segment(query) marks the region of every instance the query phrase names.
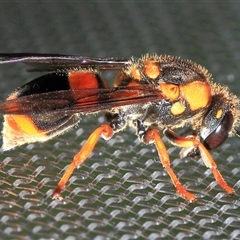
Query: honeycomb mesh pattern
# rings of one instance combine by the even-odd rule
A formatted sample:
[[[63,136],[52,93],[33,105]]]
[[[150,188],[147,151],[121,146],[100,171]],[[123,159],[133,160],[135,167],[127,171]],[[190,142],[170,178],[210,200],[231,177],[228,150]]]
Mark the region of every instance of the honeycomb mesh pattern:
[[[227,196],[215,181],[210,170],[205,167],[201,159],[179,159],[179,150],[167,143],[173,169],[187,189],[197,195],[198,199],[195,203],[190,204],[178,196],[167,174],[162,167],[157,157],[157,153],[153,146],[140,144],[133,131],[129,130],[117,134],[107,142],[100,140],[92,155],[80,168],[75,170],[62,194],[64,198],[62,202],[51,199],[52,192],[74,155],[83,144],[88,136],[104,120],[101,115],[83,117],[78,127],[61,136],[45,143],[37,143],[19,147],[11,151],[1,153],[0,170],[0,219],[1,239],[63,239],[67,240],[84,239],[102,240],[107,239],[125,240],[138,239],[240,239],[240,193],[239,138],[230,138],[220,147],[211,153],[216,161],[219,169],[229,185],[233,186],[236,192],[234,196]],[[236,94],[240,97],[240,53],[240,4],[234,1],[218,2],[162,2],[152,1],[144,2],[138,1],[80,2],[52,2],[44,1],[23,3],[15,2],[0,2],[0,29],[1,33],[0,52],[36,52],[74,54],[102,57],[129,57],[154,52],[179,56],[191,59],[207,67],[218,82],[226,84]],[[15,88],[39,75],[38,73],[26,73],[22,64],[0,66],[0,91],[2,100]],[[114,74],[106,72],[106,77],[111,80]]]

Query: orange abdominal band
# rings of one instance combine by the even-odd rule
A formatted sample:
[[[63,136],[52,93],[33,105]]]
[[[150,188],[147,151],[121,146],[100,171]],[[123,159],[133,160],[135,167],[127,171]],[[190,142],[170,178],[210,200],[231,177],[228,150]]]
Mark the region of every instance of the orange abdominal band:
[[[24,133],[32,136],[37,135],[39,136],[41,134],[44,138],[45,134],[45,133],[37,128],[37,127],[29,116],[23,115],[11,115],[7,117],[7,121],[10,127],[16,131],[18,132],[22,132]]]

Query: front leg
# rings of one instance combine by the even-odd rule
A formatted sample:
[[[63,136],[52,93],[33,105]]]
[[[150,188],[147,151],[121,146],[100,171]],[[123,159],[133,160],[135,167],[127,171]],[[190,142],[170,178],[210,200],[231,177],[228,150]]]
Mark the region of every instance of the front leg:
[[[190,137],[182,137],[178,135],[172,131],[168,129],[167,129],[163,132],[166,136],[174,145],[185,148],[189,148],[198,149],[199,152],[202,158],[204,163],[212,172],[215,178],[218,183],[228,194],[232,194],[234,193],[234,189],[232,187],[228,186],[220,172],[218,171],[217,166],[210,153],[209,152],[201,142],[195,137],[194,136]]]

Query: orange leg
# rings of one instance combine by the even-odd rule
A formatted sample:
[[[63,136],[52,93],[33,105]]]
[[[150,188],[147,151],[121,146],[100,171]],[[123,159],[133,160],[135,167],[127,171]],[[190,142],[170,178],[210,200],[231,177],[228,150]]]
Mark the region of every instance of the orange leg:
[[[178,178],[173,171],[170,165],[170,162],[169,155],[165,146],[161,138],[158,130],[154,129],[150,130],[149,129],[146,133],[146,141],[149,142],[154,142],[156,146],[160,160],[163,166],[166,170],[170,177],[176,189],[180,195],[180,196],[184,198],[190,202],[192,202],[196,199],[195,195],[187,191],[180,182]]]
[[[79,166],[86,160],[93,150],[101,134],[104,139],[108,139],[112,137],[113,133],[113,132],[112,128],[108,125],[102,125],[96,129],[89,137],[81,149],[74,157],[71,163],[68,167],[66,171],[61,179],[58,184],[53,193],[53,198],[61,200],[62,199],[60,193],[62,189],[63,189],[71,175],[74,169]]]
[[[199,149],[200,153],[201,156],[206,166],[206,167],[210,168],[215,178],[218,183],[228,194],[232,194],[234,193],[234,189],[232,187],[228,186],[220,172],[217,170],[217,166],[209,152],[200,141],[193,137],[192,138],[188,138],[182,137],[169,130],[165,130],[165,134],[172,143],[180,147],[195,147]]]

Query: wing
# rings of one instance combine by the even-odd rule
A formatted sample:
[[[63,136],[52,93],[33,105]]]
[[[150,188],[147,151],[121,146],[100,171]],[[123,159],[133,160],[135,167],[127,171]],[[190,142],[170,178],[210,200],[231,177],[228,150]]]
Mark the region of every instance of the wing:
[[[125,59],[105,58],[97,58],[78,56],[71,55],[49,54],[22,53],[9,54],[7,53],[5,54],[0,54],[0,64],[9,63],[21,62],[26,64],[30,66],[30,70],[29,68],[28,71],[54,71],[58,69],[70,68],[79,67],[88,67],[97,68],[101,70],[119,70],[129,61]]]
[[[49,113],[65,113],[69,114],[80,113],[93,113],[104,110],[107,110],[118,107],[135,104],[143,104],[149,102],[155,102],[164,99],[163,94],[159,90],[151,88],[139,86],[131,86],[127,87],[120,87],[109,89],[81,89],[73,90],[73,89],[58,91],[35,94],[19,97],[0,103],[0,114],[12,114],[25,115]]]

